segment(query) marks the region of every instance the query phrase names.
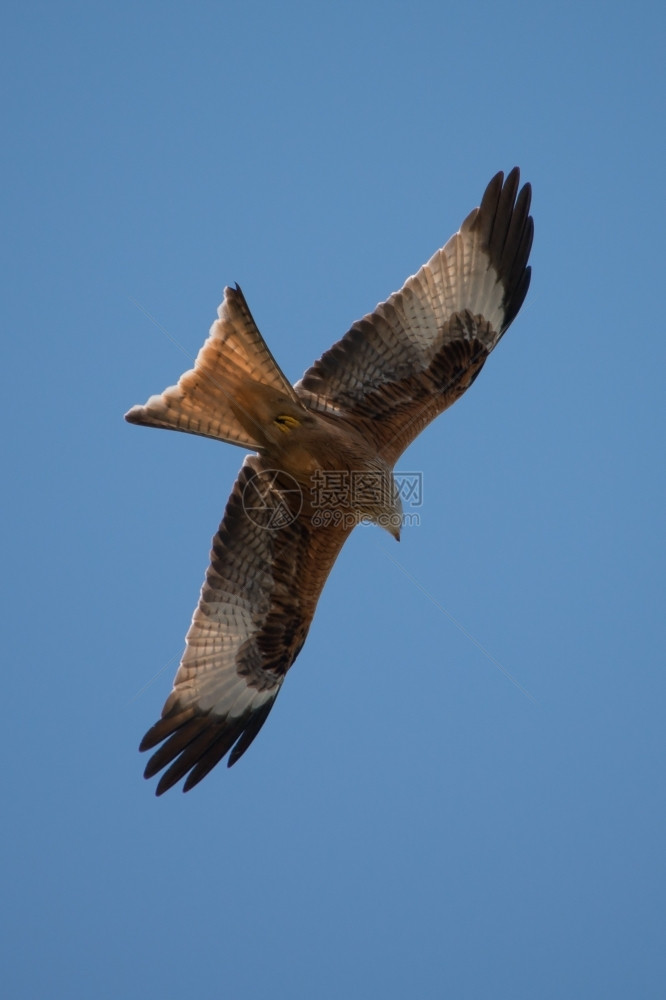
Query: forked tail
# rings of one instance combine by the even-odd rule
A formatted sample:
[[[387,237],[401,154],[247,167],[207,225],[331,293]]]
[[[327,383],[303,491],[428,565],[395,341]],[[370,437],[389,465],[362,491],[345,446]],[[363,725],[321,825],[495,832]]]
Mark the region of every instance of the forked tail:
[[[253,319],[240,288],[225,288],[224,299],[218,310],[219,317],[211,327],[209,336],[196,359],[194,368],[184,373],[175,386],[168,387],[161,394],[151,396],[145,404],[132,407],[124,416],[129,423],[175,430],[209,437],[255,450],[267,444],[265,429],[276,412],[296,415],[303,413],[303,407],[266,345]]]

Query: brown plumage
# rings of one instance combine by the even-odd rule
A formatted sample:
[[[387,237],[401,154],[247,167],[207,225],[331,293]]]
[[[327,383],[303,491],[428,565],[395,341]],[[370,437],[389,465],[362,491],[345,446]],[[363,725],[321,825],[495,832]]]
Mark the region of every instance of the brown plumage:
[[[244,753],[263,725],[288,671],[302,647],[324,583],[355,521],[371,519],[398,537],[402,509],[391,479],[394,463],[419,432],[472,384],[489,354],[520,309],[530,282],[529,254],[533,236],[529,184],[518,193],[519,171],[515,167],[505,179],[499,172],[488,185],[480,206],[465,219],[459,232],[392,296],[359,322],[291,387],[266,347],[239,288],[226,289],[217,320],[193,367],[172,387],[125,414],[129,422],[205,435],[253,450],[244,462],[213,544],[210,563],[173,686],[159,721],[145,734],[140,750],[158,748],[145,769],[147,778],[166,768],[157,786],[158,795],[186,776],[184,791],[195,785],[229,752],[229,767]],[[364,490],[345,499],[344,517],[321,523],[313,485],[318,475],[363,476]]]

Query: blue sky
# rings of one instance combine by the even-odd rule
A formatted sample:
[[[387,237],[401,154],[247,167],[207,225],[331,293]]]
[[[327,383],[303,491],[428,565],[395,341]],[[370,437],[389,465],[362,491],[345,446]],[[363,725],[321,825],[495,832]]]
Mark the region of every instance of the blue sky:
[[[664,983],[664,365],[664,14],[662,4],[509,3],[502,4],[26,3],[5,13],[0,68],[5,84],[2,224],[6,621],[4,661],[3,981],[11,997],[312,998],[661,997]],[[162,328],[192,356],[204,340],[225,284],[239,281],[271,349],[292,380],[456,231],[494,173],[516,164],[534,187],[533,283],[523,310],[469,393],[416,441],[400,465],[424,473],[421,525],[404,531],[399,547],[379,529],[357,529],[333,570],[306,645],[260,738],[234,769],[217,768],[193,793],[155,798],[136,747],[168,694],[217,525],[243,453],[211,441],[128,426],[122,413],[173,382],[189,363]]]

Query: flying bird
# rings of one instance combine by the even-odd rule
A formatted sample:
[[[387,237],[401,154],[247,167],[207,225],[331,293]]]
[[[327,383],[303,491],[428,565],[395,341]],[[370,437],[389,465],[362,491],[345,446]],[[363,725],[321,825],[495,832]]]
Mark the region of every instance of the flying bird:
[[[185,777],[183,791],[191,789],[227,754],[230,767],[245,753],[267,718],[288,671],[303,646],[321,591],[337,556],[354,525],[363,520],[377,523],[398,538],[403,510],[392,472],[398,457],[427,424],[459,398],[474,381],[489,354],[517,314],[529,288],[531,268],[527,266],[533,235],[529,183],[519,191],[519,170],[515,167],[506,177],[500,172],[490,181],[479,206],[469,214],[458,231],[403,287],[358,322],[291,387],[265,344],[239,287],[225,289],[217,317],[193,367],[173,386],[126,413],[128,422],[202,435],[249,449],[213,542],[209,565],[174,682],[159,719],[139,744],[142,751],[157,748],[144,770],[147,779],[164,770],[156,789],[158,796]],[[329,501],[328,517],[321,517],[324,502]],[[321,496],[326,485],[335,496]]]

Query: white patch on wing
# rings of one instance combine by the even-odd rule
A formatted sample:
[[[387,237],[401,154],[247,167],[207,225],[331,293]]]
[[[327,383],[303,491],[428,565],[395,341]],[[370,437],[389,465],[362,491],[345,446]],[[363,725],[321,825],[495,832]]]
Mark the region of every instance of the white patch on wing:
[[[281,683],[261,689],[249,684],[245,677],[237,673],[233,658],[235,650],[220,651],[203,662],[199,659],[193,674],[182,683],[178,677],[177,687],[179,699],[193,703],[204,712],[212,710],[215,714],[224,717],[229,715],[235,717],[242,715],[248,707],[257,708],[273,697]]]
[[[454,313],[468,310],[474,315],[482,315],[498,332],[501,328],[504,315],[503,304],[504,290],[494,269],[490,264],[487,253],[479,247],[477,235],[458,232],[420,269],[415,278],[425,277],[435,303],[440,307],[436,309],[440,323]],[[425,276],[432,276],[432,284]]]
[[[239,678],[239,682],[243,683],[244,687],[239,690],[230,708],[227,709],[229,716],[236,718],[242,715],[249,708],[256,709],[262,705],[268,700],[274,698],[276,692],[280,685],[261,691],[244,683],[244,678]],[[216,705],[214,710],[220,712]]]

